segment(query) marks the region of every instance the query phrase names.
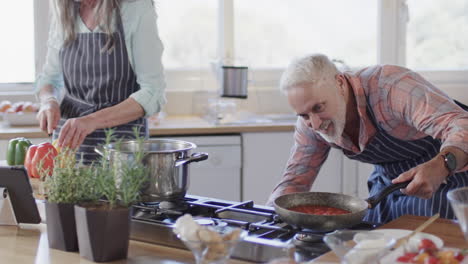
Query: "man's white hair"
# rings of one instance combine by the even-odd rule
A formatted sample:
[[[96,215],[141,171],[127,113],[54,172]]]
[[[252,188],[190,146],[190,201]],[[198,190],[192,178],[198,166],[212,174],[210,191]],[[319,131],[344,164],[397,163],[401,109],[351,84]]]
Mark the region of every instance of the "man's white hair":
[[[321,86],[322,84],[334,79],[337,74],[341,73],[332,61],[330,61],[328,57],[322,54],[312,54],[294,59],[288,66],[281,76],[280,85],[280,89],[284,94],[291,88],[298,85],[308,83],[312,83],[317,86]]]

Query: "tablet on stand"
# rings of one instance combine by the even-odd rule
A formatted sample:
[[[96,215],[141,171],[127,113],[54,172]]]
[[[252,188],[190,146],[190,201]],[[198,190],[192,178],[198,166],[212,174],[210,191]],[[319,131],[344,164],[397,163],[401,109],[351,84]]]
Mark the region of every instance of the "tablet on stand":
[[[6,188],[0,187],[0,225],[16,225],[18,224],[16,220],[12,205],[11,200],[8,194],[8,190]]]
[[[33,193],[26,170],[22,167],[12,166],[0,166],[0,225],[16,225],[20,223],[29,223],[36,224],[41,222],[41,220]]]

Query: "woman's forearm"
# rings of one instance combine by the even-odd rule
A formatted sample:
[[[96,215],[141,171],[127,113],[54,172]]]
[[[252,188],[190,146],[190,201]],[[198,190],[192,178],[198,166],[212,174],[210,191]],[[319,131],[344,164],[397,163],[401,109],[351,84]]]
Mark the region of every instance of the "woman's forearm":
[[[108,128],[128,123],[144,116],[145,113],[141,105],[132,98],[129,98],[116,105],[103,109],[91,114],[84,117],[84,118],[89,120],[95,124],[95,128],[98,129]]]

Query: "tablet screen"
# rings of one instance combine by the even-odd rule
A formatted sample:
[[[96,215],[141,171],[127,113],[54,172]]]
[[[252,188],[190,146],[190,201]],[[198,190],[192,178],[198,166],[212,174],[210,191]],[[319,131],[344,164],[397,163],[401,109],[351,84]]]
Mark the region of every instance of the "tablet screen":
[[[18,223],[40,223],[41,219],[37,207],[36,202],[33,196],[33,193],[26,170],[22,167],[4,166],[0,166],[0,187],[7,188],[15,215]]]

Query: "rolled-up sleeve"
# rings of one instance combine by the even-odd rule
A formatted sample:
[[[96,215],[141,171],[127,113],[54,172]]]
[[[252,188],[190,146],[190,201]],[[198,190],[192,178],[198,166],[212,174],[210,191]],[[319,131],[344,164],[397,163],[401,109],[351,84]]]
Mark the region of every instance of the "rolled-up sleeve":
[[[442,144],[441,149],[450,146],[456,147],[468,154],[468,112],[464,110],[459,106],[446,94],[431,84],[418,74],[408,70],[405,74],[389,87],[388,103],[385,112],[389,112],[393,116],[394,120],[402,120],[411,127],[413,127],[425,134],[442,140]],[[411,129],[402,135],[412,135]],[[467,170],[468,166],[462,169]]]
[[[311,187],[317,176],[321,167],[327,158],[331,147],[328,143],[306,126],[303,120],[299,118],[296,124],[295,136],[295,143],[291,151],[291,155],[289,159],[282,179],[276,186],[267,203],[268,205],[272,205],[275,198],[283,194],[299,192],[305,192],[310,191]]]
[[[52,85],[54,89],[54,93],[59,96],[61,90],[64,86],[63,75],[59,58],[59,53],[60,49],[63,44],[63,35],[59,25],[57,21],[57,10],[55,6],[55,1],[51,0],[49,2],[51,19],[48,37],[47,46],[47,51],[45,63],[40,74],[38,76],[35,83],[35,93],[37,94],[40,90],[40,89],[46,85]]]
[[[137,77],[137,81],[141,88],[130,96],[139,103],[143,108],[145,112],[145,116],[149,116],[160,111],[162,107],[166,102],[165,93],[166,84],[162,62],[163,45],[159,37],[157,26],[157,15],[150,1],[145,1],[147,6],[140,18],[139,22],[133,36],[132,43],[132,52],[134,56],[134,70]]]

